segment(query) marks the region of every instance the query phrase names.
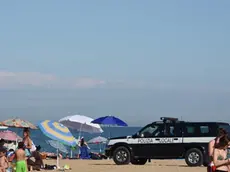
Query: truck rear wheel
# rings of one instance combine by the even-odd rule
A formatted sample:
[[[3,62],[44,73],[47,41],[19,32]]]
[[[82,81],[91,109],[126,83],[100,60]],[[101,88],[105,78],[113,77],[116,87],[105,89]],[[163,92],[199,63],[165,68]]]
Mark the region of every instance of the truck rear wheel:
[[[188,150],[185,155],[185,160],[188,166],[195,167],[195,166],[199,166],[203,165],[203,153],[201,152],[202,151],[196,148],[192,148]]]
[[[121,147],[118,147],[114,150],[113,157],[114,162],[118,165],[125,165],[130,163],[130,158],[131,160],[130,155],[130,151],[128,150],[129,149],[123,146],[119,146]]]

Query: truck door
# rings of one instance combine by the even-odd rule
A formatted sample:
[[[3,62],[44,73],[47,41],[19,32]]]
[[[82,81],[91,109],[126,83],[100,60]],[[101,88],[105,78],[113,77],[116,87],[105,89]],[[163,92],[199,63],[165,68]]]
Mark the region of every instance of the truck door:
[[[135,140],[136,144],[132,144],[134,155],[135,156],[147,158],[149,158],[153,157],[153,156],[157,150],[155,149],[158,149],[156,145],[158,144],[158,140],[157,142],[156,138],[160,137],[163,129],[163,124],[150,124],[142,129],[138,134],[138,136]]]
[[[176,158],[181,157],[184,151],[182,133],[182,126],[178,123],[166,123],[164,128],[164,132],[162,136],[161,137],[157,137],[155,138],[156,142],[154,150],[155,150],[154,157],[159,158]]]

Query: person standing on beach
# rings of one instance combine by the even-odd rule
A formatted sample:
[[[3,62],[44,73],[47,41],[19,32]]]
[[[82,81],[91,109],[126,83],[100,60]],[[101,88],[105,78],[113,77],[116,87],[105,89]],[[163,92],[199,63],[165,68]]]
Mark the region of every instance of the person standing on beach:
[[[5,149],[4,148],[0,148],[0,172],[6,172],[6,170],[8,167],[9,166],[8,161],[5,155],[6,155]]]
[[[24,129],[23,134],[23,141],[25,148],[26,156],[30,156],[31,154],[30,149],[32,149],[32,141],[30,137],[30,134],[29,129]]]
[[[84,137],[81,137],[81,139],[79,143],[79,147],[81,147],[86,146],[89,150],[90,148],[87,143],[84,139]]]
[[[210,172],[214,171],[215,167],[213,161],[213,157],[215,146],[219,143],[219,139],[222,137],[227,135],[227,132],[222,128],[220,128],[218,132],[218,134],[216,138],[210,141],[208,147],[209,163],[207,169],[208,172]]]
[[[218,132],[218,133],[217,137],[209,142],[209,148],[208,153],[209,151],[209,156],[211,159],[212,161],[213,153],[214,149],[216,144],[218,144],[219,140],[222,136],[227,135],[227,132],[222,128],[220,128]]]
[[[217,143],[215,146],[213,156],[213,162],[215,166],[216,167],[215,172],[228,172],[230,169],[229,170],[230,160],[227,155],[228,151],[227,153],[227,149],[229,145],[229,143],[230,143],[228,138],[227,135],[225,135],[220,138],[219,139],[218,145]]]
[[[16,157],[15,155],[16,159],[16,172],[25,172],[29,171],[27,169],[26,159],[26,156],[24,148],[25,147],[23,142],[19,142],[18,145],[18,149],[15,153]]]

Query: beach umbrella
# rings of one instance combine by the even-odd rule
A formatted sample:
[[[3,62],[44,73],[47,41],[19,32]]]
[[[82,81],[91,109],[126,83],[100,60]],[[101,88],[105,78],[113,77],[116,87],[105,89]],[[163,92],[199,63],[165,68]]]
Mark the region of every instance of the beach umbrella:
[[[105,117],[101,117],[96,119],[92,121],[91,122],[91,123],[103,125],[114,126],[128,126],[127,123],[126,123],[120,119],[114,116],[103,116]]]
[[[75,146],[77,145],[77,141],[73,136],[69,129],[62,124],[60,123],[48,120],[47,120],[40,122],[38,126],[44,135],[45,135],[51,139],[56,141],[67,146],[72,147],[70,146]],[[59,159],[58,157],[59,153],[59,149],[57,147],[57,166],[59,169]]]
[[[42,133],[48,137],[53,140],[55,140],[67,146],[76,146],[77,142],[73,135],[72,134],[67,127],[60,123],[48,120],[43,120],[45,121],[40,122],[38,126],[42,132]]]
[[[120,119],[114,116],[103,116],[105,117],[100,117],[92,121],[91,122],[91,123],[103,125],[108,126],[128,126],[127,123],[126,123]],[[111,132],[109,132],[109,137],[111,136]]]
[[[64,145],[57,141],[53,140],[46,140],[46,143],[52,147],[59,150],[59,151],[64,153],[68,153],[68,151],[66,147]]]
[[[91,123],[91,122],[93,119],[89,117],[81,115],[75,115],[71,116],[68,116],[63,118],[58,121],[67,127],[70,128],[71,128],[80,132],[95,133],[102,133],[103,131],[100,125]],[[79,133],[79,137],[80,139],[80,135]]]
[[[10,127],[19,128],[24,128],[37,129],[37,127],[28,121],[20,119],[21,118],[14,118],[10,119],[0,122],[0,126]]]
[[[80,139],[81,135],[81,132],[94,133],[102,133],[103,131],[100,125],[91,123],[91,122],[93,119],[89,117],[82,115],[71,115],[73,116],[68,116],[61,119],[58,121],[67,127],[75,130],[79,131],[79,135],[78,139]],[[71,150],[71,159],[72,157],[72,148]]]
[[[107,138],[99,136],[97,137],[96,137],[92,139],[87,142],[89,144],[99,144],[100,146],[100,153],[101,151],[101,145],[107,142]]]
[[[68,153],[68,151],[65,146],[58,141],[52,140],[47,140],[46,143],[51,146],[57,150],[57,164],[56,162],[58,169],[59,167],[59,152]]]
[[[99,136],[97,137],[96,137],[88,141],[87,143],[92,144],[97,144],[106,143],[107,142],[107,138]]]
[[[23,139],[14,132],[7,130],[5,131],[1,131],[0,134],[0,138],[5,140],[8,141],[16,141],[16,142],[21,140]]]

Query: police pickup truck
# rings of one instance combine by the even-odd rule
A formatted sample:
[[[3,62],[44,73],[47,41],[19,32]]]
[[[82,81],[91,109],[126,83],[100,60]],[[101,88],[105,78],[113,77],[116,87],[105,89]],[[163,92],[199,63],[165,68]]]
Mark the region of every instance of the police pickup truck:
[[[112,158],[117,165],[123,165],[131,163],[137,165],[144,165],[148,160],[155,159],[173,159],[184,158],[188,166],[196,166],[207,165],[208,161],[208,143],[217,136],[219,128],[223,128],[228,131],[230,131],[230,127],[228,123],[214,122],[191,122],[179,121],[177,118],[161,117],[161,120],[149,124],[144,127],[138,132],[131,136],[120,137],[114,138],[109,139],[105,151],[106,156]]]

